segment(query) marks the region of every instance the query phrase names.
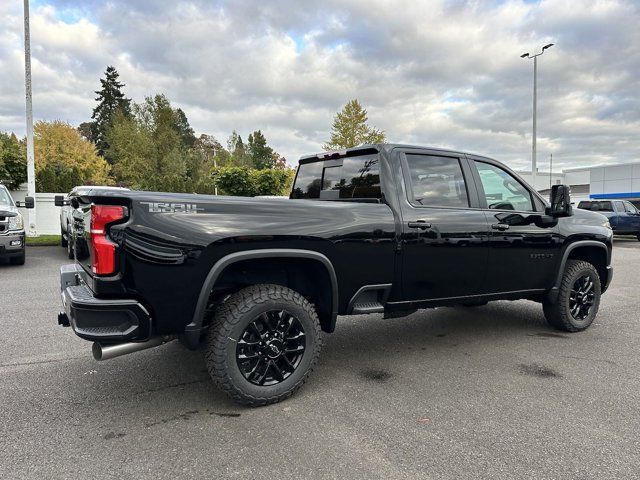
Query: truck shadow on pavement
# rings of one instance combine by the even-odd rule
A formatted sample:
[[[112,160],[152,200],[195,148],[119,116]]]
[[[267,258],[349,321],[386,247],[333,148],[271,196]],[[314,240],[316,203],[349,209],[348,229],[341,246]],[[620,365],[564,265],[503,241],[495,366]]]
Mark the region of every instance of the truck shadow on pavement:
[[[404,318],[384,319],[379,315],[339,318],[336,333],[325,336],[325,347],[316,370],[307,384],[300,393],[312,395],[315,390],[336,388],[345,383],[385,383],[391,380],[401,382],[403,374],[419,365],[421,369],[447,361],[472,361],[476,357],[507,343],[528,338],[532,341],[548,340],[562,342],[571,337],[551,330],[546,324],[540,306],[532,302],[498,302],[475,308],[444,308],[420,311]],[[175,341],[163,346],[103,362],[93,362],[87,350],[87,359],[74,360],[76,373],[67,377],[65,389],[82,396],[84,405],[96,400],[118,403],[134,398],[141,402],[162,398],[164,402],[184,402],[185,396],[201,408],[235,410],[239,408],[214,387],[206,370],[202,351],[189,351]]]

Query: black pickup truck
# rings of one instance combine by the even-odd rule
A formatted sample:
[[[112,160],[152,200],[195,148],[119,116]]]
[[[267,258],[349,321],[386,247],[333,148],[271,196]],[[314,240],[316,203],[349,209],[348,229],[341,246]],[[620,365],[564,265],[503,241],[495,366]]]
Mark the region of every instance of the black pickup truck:
[[[586,330],[597,314],[601,295],[611,282],[612,231],[604,215],[571,208],[568,186],[554,186],[549,204],[512,171],[493,159],[460,152],[403,145],[373,145],[303,157],[289,198],[249,198],[128,191],[87,190],[72,199],[77,263],[61,267],[61,286],[64,309],[57,321],[71,326],[77,335],[93,342],[93,356],[100,361],[177,339],[193,350],[203,345],[207,367],[215,383],[237,401],[254,407],[286,399],[302,385],[318,359],[323,332],[334,332],[337,316],[379,313],[391,318],[424,308],[458,305],[475,306],[494,300],[527,299],[542,303],[546,318],[553,327],[572,332]]]

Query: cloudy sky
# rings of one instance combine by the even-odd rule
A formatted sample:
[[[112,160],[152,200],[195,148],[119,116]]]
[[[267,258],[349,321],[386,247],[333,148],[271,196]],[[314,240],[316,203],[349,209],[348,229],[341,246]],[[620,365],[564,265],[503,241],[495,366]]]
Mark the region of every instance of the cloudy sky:
[[[90,117],[100,76],[108,64],[118,68],[127,95],[140,102],[146,94],[163,93],[184,110],[197,133],[211,133],[224,143],[233,128],[245,138],[253,129],[262,129],[270,143],[293,164],[301,154],[317,152],[328,138],[333,115],[350,99],[358,98],[368,110],[371,123],[387,132],[388,141],[449,147],[486,154],[523,170],[530,162],[533,62],[519,57],[548,43],[557,44],[538,59],[538,168],[545,169],[551,152],[556,166],[567,167],[640,160],[640,2],[635,0],[600,1],[362,0],[284,1],[68,0],[31,0],[34,119],[60,119],[76,125]],[[24,76],[22,0],[0,1],[0,129],[24,135]]]

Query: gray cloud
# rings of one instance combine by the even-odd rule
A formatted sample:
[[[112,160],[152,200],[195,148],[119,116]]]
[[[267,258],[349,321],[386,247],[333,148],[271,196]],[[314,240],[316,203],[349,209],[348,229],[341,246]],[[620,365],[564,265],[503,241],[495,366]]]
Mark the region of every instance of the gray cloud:
[[[197,132],[211,133],[223,140],[234,127],[243,135],[260,127],[274,146],[293,163],[299,155],[319,150],[327,137],[334,112],[351,98],[359,98],[368,109],[371,122],[387,132],[389,140],[450,147],[491,155],[521,169],[530,162],[532,64],[518,56],[551,41],[557,44],[539,60],[539,166],[553,152],[555,164],[564,167],[640,159],[637,139],[640,127],[640,9],[632,0],[570,2],[555,0],[527,3],[517,0],[489,2],[349,0],[253,2],[246,0],[222,1],[101,1],[39,0],[32,8],[34,107],[36,118],[65,120],[76,124],[89,118],[99,77],[108,63],[118,67],[128,95],[139,101],[146,95],[162,92],[184,109]],[[7,21],[0,35],[0,129],[23,132],[23,73],[21,8],[18,2],[2,2],[0,13]]]

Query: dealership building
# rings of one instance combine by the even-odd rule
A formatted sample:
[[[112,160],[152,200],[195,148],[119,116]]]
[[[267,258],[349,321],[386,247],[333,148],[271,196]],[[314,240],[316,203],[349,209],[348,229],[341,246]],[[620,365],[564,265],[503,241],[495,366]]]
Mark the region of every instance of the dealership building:
[[[588,199],[623,199],[631,201],[637,205],[640,205],[640,162],[619,164],[565,169],[559,173],[553,173],[538,171],[536,177],[536,189],[546,196],[550,189],[550,185],[559,184],[571,185],[572,199],[575,202]],[[518,171],[519,175],[531,184],[531,172],[524,172]]]

